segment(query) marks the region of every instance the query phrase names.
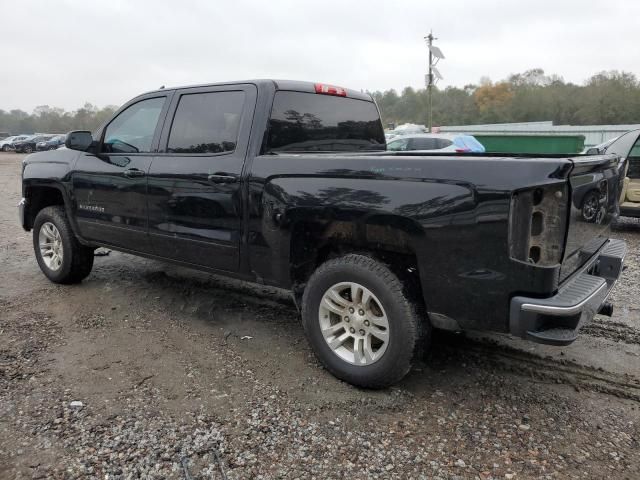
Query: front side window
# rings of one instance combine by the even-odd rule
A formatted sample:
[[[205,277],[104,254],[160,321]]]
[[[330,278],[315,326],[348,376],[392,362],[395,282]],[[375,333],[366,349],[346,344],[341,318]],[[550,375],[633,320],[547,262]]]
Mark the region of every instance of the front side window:
[[[640,136],[631,149],[628,158],[629,166],[627,174],[628,177],[634,179],[640,179]]]
[[[153,138],[166,97],[160,97],[140,101],[130,106],[119,114],[108,126],[105,132],[102,151],[108,153],[147,153],[151,151]]]
[[[167,147],[167,151],[171,153],[204,154],[209,153],[222,153],[233,152],[236,147],[245,97],[245,93],[241,91],[222,91],[218,92],[199,93],[182,95],[175,114],[170,133]]]
[[[386,140],[377,108],[372,101],[302,92],[278,91],[275,96],[269,123],[267,151],[282,152],[384,150]]]

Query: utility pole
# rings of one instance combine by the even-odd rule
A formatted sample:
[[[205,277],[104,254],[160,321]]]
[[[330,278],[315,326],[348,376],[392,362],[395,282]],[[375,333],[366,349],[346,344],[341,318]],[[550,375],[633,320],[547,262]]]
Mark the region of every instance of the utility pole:
[[[438,39],[433,36],[433,32],[431,31],[424,39],[426,40],[429,52],[428,53],[428,73],[426,77],[426,82],[428,98],[428,133],[432,132],[433,119],[432,110],[432,105],[433,87],[437,80],[443,78],[435,66],[439,60],[445,58],[441,50],[437,47],[433,45],[433,41]],[[434,76],[436,77],[434,82]]]

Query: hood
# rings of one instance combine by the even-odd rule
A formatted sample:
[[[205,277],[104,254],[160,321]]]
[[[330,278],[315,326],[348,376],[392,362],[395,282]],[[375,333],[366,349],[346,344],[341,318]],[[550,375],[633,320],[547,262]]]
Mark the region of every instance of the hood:
[[[61,164],[59,163],[69,164],[75,160],[81,152],[64,148],[63,149],[49,150],[30,154],[25,157],[22,162],[24,166],[39,163],[52,163]]]

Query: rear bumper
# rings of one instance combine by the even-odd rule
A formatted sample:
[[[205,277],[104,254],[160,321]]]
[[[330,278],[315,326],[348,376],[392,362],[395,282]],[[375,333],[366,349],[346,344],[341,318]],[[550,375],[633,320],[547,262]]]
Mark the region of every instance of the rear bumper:
[[[581,327],[592,320],[605,302],[611,290],[621,274],[627,245],[622,240],[609,240],[585,265],[562,284],[556,295],[546,298],[531,298],[518,295],[511,300],[510,311],[510,334],[540,343],[556,345],[567,345],[575,340]]]

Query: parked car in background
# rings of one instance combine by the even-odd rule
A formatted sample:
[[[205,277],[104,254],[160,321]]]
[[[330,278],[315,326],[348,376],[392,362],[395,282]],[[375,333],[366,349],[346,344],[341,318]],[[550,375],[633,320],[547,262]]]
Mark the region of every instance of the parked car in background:
[[[403,124],[390,131],[386,132],[385,135],[387,141],[394,138],[401,136],[415,134],[427,133],[427,129],[423,125],[413,124]]]
[[[49,140],[53,136],[49,135],[33,135],[28,137],[21,140],[17,141],[12,144],[13,150],[18,153],[31,153],[36,150],[36,145],[40,142]]]
[[[0,150],[4,151],[5,152],[11,151],[15,148],[13,148],[13,143],[20,141],[27,138],[29,136],[25,135],[18,135],[16,136],[11,136],[4,139],[0,141]]]
[[[608,147],[621,136],[617,136],[602,143],[594,146],[585,148],[581,153],[591,155],[596,155],[605,152]]]
[[[587,150],[587,154],[617,154],[625,164],[623,168],[626,172],[620,199],[620,215],[631,217],[640,218],[640,129],[632,130],[614,139],[597,146],[591,148]]]
[[[412,151],[435,152],[474,153],[481,153],[485,152],[484,146],[474,137],[470,135],[450,134],[427,134],[423,133],[406,135],[394,138],[387,143],[387,150],[392,151]]]
[[[49,139],[41,141],[36,144],[36,150],[41,151],[54,150],[65,144],[66,135],[55,135]]]

